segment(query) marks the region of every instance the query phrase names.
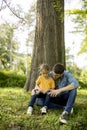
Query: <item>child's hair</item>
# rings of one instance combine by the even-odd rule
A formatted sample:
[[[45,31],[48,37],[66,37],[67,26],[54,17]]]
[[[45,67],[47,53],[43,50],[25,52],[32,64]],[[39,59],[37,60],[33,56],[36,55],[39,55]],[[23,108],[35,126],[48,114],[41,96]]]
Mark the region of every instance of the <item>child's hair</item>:
[[[43,69],[49,71],[50,69],[49,70],[49,65],[45,63],[41,64],[39,68],[39,69],[40,74]]]
[[[56,74],[62,74],[64,72],[65,68],[62,64],[58,63],[54,65],[53,70]]]

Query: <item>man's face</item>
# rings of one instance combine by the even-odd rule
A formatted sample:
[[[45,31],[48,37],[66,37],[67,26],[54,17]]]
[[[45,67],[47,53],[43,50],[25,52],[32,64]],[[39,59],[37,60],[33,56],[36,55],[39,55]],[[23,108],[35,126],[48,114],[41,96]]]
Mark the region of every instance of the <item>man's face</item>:
[[[61,77],[62,74],[56,74],[53,70],[53,76],[54,80],[56,80]]]

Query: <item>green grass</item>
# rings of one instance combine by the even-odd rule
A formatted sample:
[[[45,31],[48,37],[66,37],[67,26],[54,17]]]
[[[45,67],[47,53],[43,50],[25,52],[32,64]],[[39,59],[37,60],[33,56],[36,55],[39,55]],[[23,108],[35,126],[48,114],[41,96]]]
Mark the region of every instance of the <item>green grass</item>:
[[[74,112],[69,118],[68,124],[64,125],[61,125],[59,122],[59,117],[63,110],[57,110],[59,109],[53,110],[54,109],[49,109],[47,114],[42,116],[40,110],[40,106],[36,106],[33,108],[35,108],[34,112],[32,116],[30,116],[26,114],[28,102],[30,97],[30,93],[28,92],[23,92],[23,89],[19,88],[0,88],[0,130],[14,130],[13,128],[15,128],[15,130],[83,130],[87,130],[87,90],[78,90],[78,93],[76,101],[74,107]]]

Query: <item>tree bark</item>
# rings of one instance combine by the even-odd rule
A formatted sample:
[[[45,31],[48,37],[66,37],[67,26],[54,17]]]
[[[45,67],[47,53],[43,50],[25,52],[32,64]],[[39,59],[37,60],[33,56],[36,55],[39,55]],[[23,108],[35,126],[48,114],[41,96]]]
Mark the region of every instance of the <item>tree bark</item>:
[[[57,10],[56,9],[53,4],[56,1],[52,0],[37,0],[37,7],[36,22],[35,39],[32,58],[31,65],[31,67],[29,75],[24,87],[25,90],[31,90],[35,85],[35,81],[38,75],[38,68],[40,64],[44,63],[48,63],[50,67],[51,70],[53,66],[53,65],[59,62],[65,65],[65,52],[64,35],[64,18],[61,19],[60,16],[62,14],[64,14],[64,2],[63,0],[59,0],[60,2],[61,12]]]

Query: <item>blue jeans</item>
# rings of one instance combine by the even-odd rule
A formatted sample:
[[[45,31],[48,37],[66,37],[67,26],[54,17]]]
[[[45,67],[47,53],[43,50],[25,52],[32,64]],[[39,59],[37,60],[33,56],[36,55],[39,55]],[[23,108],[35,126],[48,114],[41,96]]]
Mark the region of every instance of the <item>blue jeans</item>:
[[[32,106],[33,107],[35,102],[37,98],[43,98],[44,99],[44,103],[41,105],[44,106],[48,107],[51,97],[50,96],[48,93],[48,92],[44,94],[40,92],[41,93],[32,95],[31,99],[28,106]]]
[[[64,108],[64,110],[68,112],[69,113],[70,113],[76,98],[77,92],[77,91],[78,90],[74,89],[72,90],[71,90],[67,92],[62,93],[58,95],[55,97],[51,97],[50,102],[48,106],[50,108]],[[36,100],[36,104],[42,106],[44,103],[44,98],[39,98]]]

